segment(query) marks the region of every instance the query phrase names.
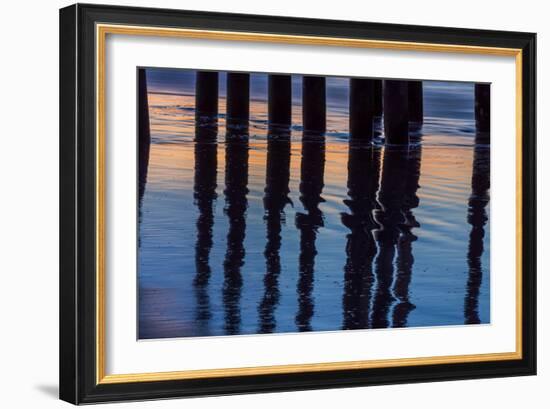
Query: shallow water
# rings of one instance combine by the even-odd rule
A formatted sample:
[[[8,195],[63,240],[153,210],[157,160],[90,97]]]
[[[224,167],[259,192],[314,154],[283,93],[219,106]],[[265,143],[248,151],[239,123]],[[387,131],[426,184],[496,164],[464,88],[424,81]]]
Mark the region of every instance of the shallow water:
[[[220,115],[217,137],[209,142],[195,142],[196,134],[206,131],[195,127],[194,97],[183,93],[193,91],[191,76],[178,76],[180,90],[148,73],[152,141],[144,194],[140,201],[138,268],[139,296],[139,338],[153,338],[330,330],[472,324],[490,322],[489,299],[489,226],[488,183],[489,147],[474,144],[473,93],[472,84],[424,83],[425,124],[414,136],[419,142],[409,148],[383,148],[379,136],[374,146],[349,145],[347,131],[347,82],[340,78],[327,81],[327,133],[323,139],[302,135],[300,98],[294,94],[292,133],[289,139],[268,137],[267,112],[261,76],[253,77],[250,133],[226,141],[224,117]],[[220,112],[225,112],[225,100],[222,88]]]

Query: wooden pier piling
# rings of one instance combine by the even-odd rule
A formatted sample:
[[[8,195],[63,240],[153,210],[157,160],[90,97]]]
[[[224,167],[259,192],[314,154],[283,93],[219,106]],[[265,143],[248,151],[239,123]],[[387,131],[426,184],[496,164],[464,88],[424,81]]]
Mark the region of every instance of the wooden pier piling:
[[[243,126],[247,125],[249,120],[250,80],[250,74],[244,73],[227,73],[227,126],[238,125]]]
[[[409,120],[411,122],[418,126],[423,123],[423,118],[424,114],[423,109],[423,85],[422,81],[408,81],[408,98]]]
[[[486,138],[481,139],[490,139],[488,138],[490,131],[490,84],[475,84],[475,112],[476,130],[478,134],[485,134]]]
[[[408,82],[397,80],[384,80],[384,124],[385,142],[388,144],[409,144],[408,124],[409,120],[408,93]]]
[[[196,91],[196,119],[198,120],[205,117],[216,117],[218,114],[218,72],[206,71],[198,71],[196,75],[196,83],[195,87]]]
[[[375,117],[381,117],[383,112],[383,91],[382,80],[373,80],[374,86],[374,103],[373,112]]]
[[[268,82],[268,114],[269,126],[272,127],[288,128],[291,124],[291,108],[292,104],[291,79],[291,75],[269,75]]]
[[[325,77],[309,76],[303,76],[303,126],[305,131],[317,133],[324,133],[326,130],[326,81]]]
[[[349,116],[350,138],[357,140],[368,141],[372,140],[373,132],[374,106],[374,101],[375,87],[374,80],[350,78]]]
[[[146,73],[146,69],[139,69],[138,72],[138,129],[139,146],[138,150],[139,154],[138,174],[139,178],[139,198],[141,199],[144,192],[147,175],[151,139],[150,136],[150,128],[149,113],[147,84]]]

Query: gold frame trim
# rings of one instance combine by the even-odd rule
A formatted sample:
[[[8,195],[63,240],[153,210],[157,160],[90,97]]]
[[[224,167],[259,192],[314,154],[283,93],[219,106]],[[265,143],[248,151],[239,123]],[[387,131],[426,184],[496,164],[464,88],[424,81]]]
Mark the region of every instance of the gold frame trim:
[[[522,359],[522,191],[522,49],[458,45],[374,40],[312,36],[301,36],[259,33],[122,25],[108,24],[96,24],[96,31],[96,170],[97,213],[96,222],[96,358],[96,384],[104,384],[193,379],[274,374],[289,374],[293,373],[393,367],[515,360]],[[105,267],[104,262],[105,228],[105,43],[107,34],[146,36],[154,36],[232,41],[264,42],[275,43],[364,48],[409,51],[419,51],[510,56],[515,57],[516,73],[516,348],[515,352],[389,359],[361,361],[329,362],[309,364],[285,365],[162,372],[105,375]]]

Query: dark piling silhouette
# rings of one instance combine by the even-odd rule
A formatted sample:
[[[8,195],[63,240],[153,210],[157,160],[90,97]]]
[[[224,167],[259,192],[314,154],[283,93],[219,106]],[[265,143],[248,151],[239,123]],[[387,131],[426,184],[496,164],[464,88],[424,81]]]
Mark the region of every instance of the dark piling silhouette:
[[[245,252],[244,242],[246,231],[246,212],[248,205],[247,197],[248,191],[248,164],[249,148],[247,131],[232,132],[228,130],[226,135],[225,170],[225,213],[228,219],[229,225],[227,237],[227,246],[224,263],[223,301],[225,312],[225,331],[227,335],[239,334],[241,321],[240,308],[240,302],[242,286],[242,277],[241,270],[244,264]]]
[[[292,103],[291,98],[292,94],[291,89],[291,75],[269,75],[268,80],[268,119],[271,127],[277,127],[286,128],[291,126],[291,109]]]
[[[389,313],[391,305],[397,302],[394,313],[393,326],[405,326],[408,312],[415,307],[408,301],[408,288],[412,272],[412,248],[410,243],[417,238],[411,233],[411,228],[419,226],[410,210],[418,205],[417,191],[420,165],[420,148],[394,147],[386,147],[384,153],[383,167],[378,198],[380,210],[375,213],[375,218],[380,228],[374,232],[379,248],[375,263],[375,272],[377,284],[373,304],[371,318],[372,328],[387,328],[390,324]],[[394,260],[397,254],[396,264],[397,271],[394,271]]]
[[[356,139],[361,139],[367,141],[371,141],[373,136],[374,102],[374,98],[375,80],[351,78],[350,80],[349,113],[349,125],[351,138]]]
[[[218,72],[204,71],[198,71],[196,75],[196,83],[195,87],[196,91],[196,120],[200,120],[202,118],[210,119],[218,116]]]
[[[373,113],[375,117],[381,117],[383,113],[383,84],[382,80],[373,80],[374,86],[374,100]]]
[[[266,245],[264,251],[264,255],[266,262],[266,273],[264,277],[264,294],[258,307],[259,319],[259,333],[273,333],[276,327],[276,323],[274,314],[280,298],[279,283],[279,278],[281,271],[280,251],[282,238],[281,234],[282,226],[285,222],[284,210],[287,204],[291,204],[289,196],[290,162],[291,150],[290,133],[289,128],[285,131],[277,127],[277,131],[270,130],[268,134],[266,174],[266,184],[264,192],[264,220],[266,227]]]
[[[145,69],[138,69],[138,139],[139,143],[138,158],[138,194],[140,206],[145,189],[149,160],[151,139],[150,134],[150,129],[149,110],[146,71]]]
[[[489,143],[490,125],[490,84],[475,84],[475,115],[477,138],[480,143]]]
[[[303,76],[303,123],[304,131],[316,133],[324,133],[326,130],[326,81],[325,77],[309,76]]]
[[[405,145],[409,143],[409,131],[408,81],[390,80],[384,80],[384,126],[385,140],[386,144],[394,144]]]
[[[194,154],[195,158],[194,175],[194,200],[199,213],[196,224],[197,236],[195,247],[195,259],[196,275],[194,281],[194,286],[197,303],[197,309],[196,318],[200,333],[209,333],[207,328],[211,317],[210,304],[208,289],[211,274],[210,255],[213,244],[214,207],[216,199],[217,157],[217,116],[202,116],[196,121],[195,134],[195,147]]]
[[[417,193],[419,186],[422,150],[420,145],[409,148],[405,160],[405,176],[404,197],[402,211],[404,221],[399,227],[400,231],[400,235],[397,242],[397,254],[395,263],[396,269],[396,274],[392,291],[396,299],[397,304],[393,307],[393,327],[407,327],[407,320],[409,313],[416,307],[409,301],[409,288],[412,277],[414,260],[413,254],[412,243],[418,239],[413,233],[411,229],[420,227],[413,214],[412,209],[417,208],[419,204],[419,200]]]
[[[378,187],[380,160],[380,149],[372,146],[368,143],[362,141],[357,143],[350,142],[348,162],[348,199],[343,202],[349,207],[349,213],[342,213],[341,218],[342,222],[351,232],[347,235],[346,250],[346,262],[344,269],[343,320],[342,329],[364,329],[369,327],[369,317],[372,287],[374,279],[372,268],[372,263],[377,251],[377,246],[371,231],[377,226],[372,214],[377,205],[376,194]]]
[[[413,125],[413,126],[418,128],[422,125],[424,113],[423,108],[423,85],[422,81],[408,81],[408,98],[409,120]]]
[[[250,74],[244,73],[227,73],[227,126],[230,127],[236,126],[242,128],[248,126],[250,101]]]
[[[469,270],[464,305],[465,324],[480,324],[479,311],[479,297],[483,276],[483,268],[481,260],[484,250],[483,240],[485,235],[485,226],[488,220],[486,208],[489,202],[490,176],[490,148],[486,146],[482,146],[476,145],[474,152],[474,157],[471,186],[472,190],[468,205],[468,222],[472,227],[470,233],[468,246],[467,261]]]
[[[300,200],[305,210],[305,213],[300,212],[296,214],[296,226],[300,232],[299,276],[297,289],[299,306],[295,321],[299,331],[311,331],[311,319],[314,313],[314,301],[312,295],[314,279],[316,248],[316,239],[318,231],[324,224],[324,218],[319,206],[324,200],[321,195],[324,185],[325,143],[324,136],[316,133],[312,134],[305,132],[303,137],[302,150],[300,184]]]

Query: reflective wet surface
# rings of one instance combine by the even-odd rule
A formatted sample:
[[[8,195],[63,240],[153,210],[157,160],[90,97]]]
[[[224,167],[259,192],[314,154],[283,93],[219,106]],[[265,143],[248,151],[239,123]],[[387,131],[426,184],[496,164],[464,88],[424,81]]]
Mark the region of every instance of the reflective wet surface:
[[[489,145],[475,144],[472,84],[424,83],[424,125],[413,133],[414,144],[406,147],[384,147],[379,129],[373,145],[348,138],[348,80],[327,78],[327,134],[302,133],[299,78],[293,78],[292,126],[289,133],[267,128],[266,75],[251,75],[250,127],[227,131],[223,113],[217,120],[195,121],[193,75],[176,73],[178,87],[154,72],[148,73],[151,134],[148,165],[140,188],[138,272],[139,292],[139,338],[154,338],[473,324],[489,323]],[[222,86],[219,112],[225,113],[225,100]]]

